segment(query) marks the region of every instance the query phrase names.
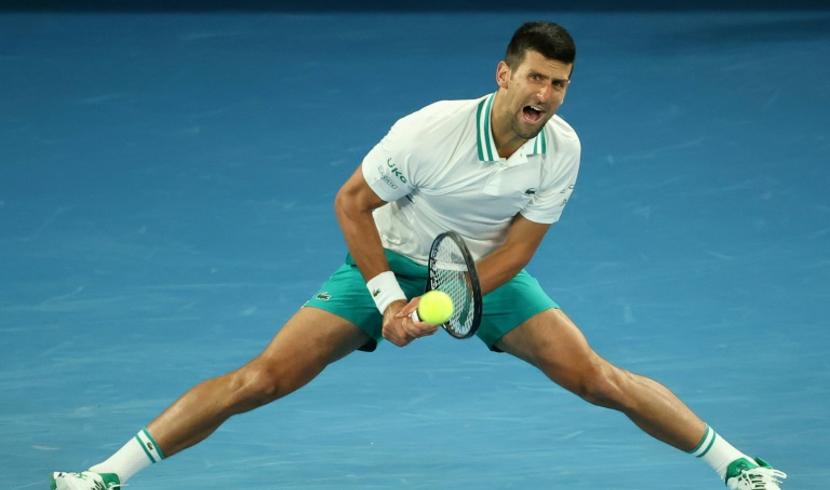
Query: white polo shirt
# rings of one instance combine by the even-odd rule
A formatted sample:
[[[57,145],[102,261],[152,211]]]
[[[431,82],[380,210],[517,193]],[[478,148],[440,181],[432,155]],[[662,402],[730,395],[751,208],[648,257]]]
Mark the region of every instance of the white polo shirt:
[[[367,154],[362,163],[362,173],[370,188],[387,203],[374,211],[374,219],[384,247],[406,256],[422,264],[426,264],[432,240],[442,231],[455,231],[464,238],[475,261],[487,255],[504,242],[509,224],[517,213],[534,222],[549,224],[557,221],[574,188],[580,160],[580,143],[574,130],[559,116],[552,117],[541,132],[506,159],[499,158],[491,128],[491,113],[495,93],[477,99],[436,102],[398,120],[383,139]]]

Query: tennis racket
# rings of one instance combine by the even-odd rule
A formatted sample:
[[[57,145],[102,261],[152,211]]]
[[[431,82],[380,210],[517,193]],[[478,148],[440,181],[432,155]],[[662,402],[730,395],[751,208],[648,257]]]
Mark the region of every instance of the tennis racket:
[[[453,303],[453,312],[449,320],[441,326],[453,337],[461,339],[473,336],[479,327],[482,315],[482,303],[481,290],[473,259],[462,237],[456,233],[451,231],[442,233],[435,238],[431,246],[428,262],[428,280],[425,292],[432,290],[439,290],[449,295]],[[417,310],[412,315],[417,321]]]

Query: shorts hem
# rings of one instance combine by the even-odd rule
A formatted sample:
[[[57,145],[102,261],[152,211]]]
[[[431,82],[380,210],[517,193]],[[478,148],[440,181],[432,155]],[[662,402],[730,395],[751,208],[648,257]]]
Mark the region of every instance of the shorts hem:
[[[356,322],[355,320],[343,315],[341,311],[335,311],[335,308],[327,308],[323,305],[319,304],[310,304],[306,303],[300,308],[313,308],[330,313],[352,324],[369,338],[367,342],[357,349],[357,350],[365,352],[371,352],[375,351],[378,345],[379,339],[374,338],[374,336],[363,328],[360,323]]]
[[[500,335],[493,340],[486,339],[479,337],[480,340],[487,346],[490,351],[497,353],[503,353],[504,351],[498,348],[496,345],[502,338],[513,330],[514,330],[533,317],[543,312],[554,309],[560,309],[559,305],[554,303],[554,304],[541,309],[533,313],[520,321],[512,327],[504,330]]]

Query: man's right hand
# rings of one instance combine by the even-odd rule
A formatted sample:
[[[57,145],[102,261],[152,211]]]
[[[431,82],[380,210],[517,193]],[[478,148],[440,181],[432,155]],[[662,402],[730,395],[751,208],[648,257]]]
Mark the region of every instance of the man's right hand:
[[[422,322],[414,322],[409,315],[399,315],[398,313],[406,307],[408,311],[412,305],[417,305],[418,297],[411,301],[409,305],[403,300],[393,302],[387,307],[383,317],[382,332],[382,336],[397,346],[401,347],[405,346],[417,338],[434,334],[439,327]]]

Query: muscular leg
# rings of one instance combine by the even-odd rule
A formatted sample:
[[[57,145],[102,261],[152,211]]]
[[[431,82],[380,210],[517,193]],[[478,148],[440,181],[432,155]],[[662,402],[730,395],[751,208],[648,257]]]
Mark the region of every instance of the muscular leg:
[[[706,426],[693,412],[665,387],[653,380],[616,367],[595,353],[590,347],[581,331],[561,310],[551,309],[538,314],[503,337],[497,344],[498,348],[530,363],[538,368],[556,383],[573,392],[591,403],[621,411],[643,430],[659,440],[685,451],[693,449],[703,436]]]
[[[149,425],[149,430],[168,457],[203,440],[231,416],[256,408],[289,394],[309,382],[329,364],[347,355],[365,343],[369,338],[351,323],[333,314],[314,308],[302,308],[283,327],[263,352],[247,364],[232,372],[200,383],[187,392]]]

